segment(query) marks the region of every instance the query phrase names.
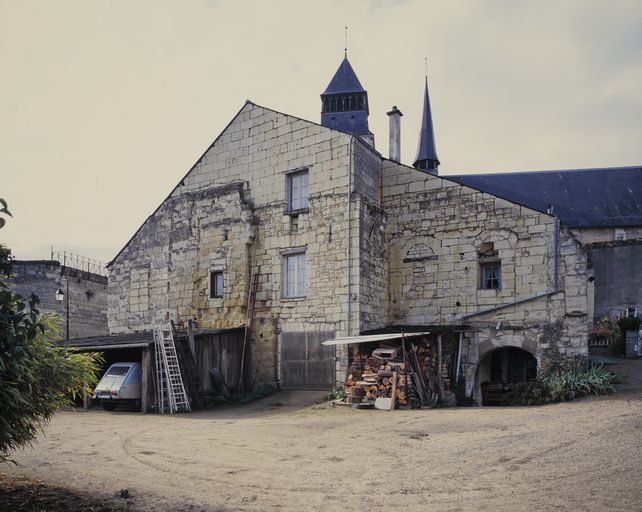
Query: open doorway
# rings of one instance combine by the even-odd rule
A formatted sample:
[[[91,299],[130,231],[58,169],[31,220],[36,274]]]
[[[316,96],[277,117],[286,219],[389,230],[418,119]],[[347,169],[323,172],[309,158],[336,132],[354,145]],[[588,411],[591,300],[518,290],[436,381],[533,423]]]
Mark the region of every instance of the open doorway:
[[[482,405],[501,405],[503,395],[512,389],[515,383],[531,381],[537,379],[537,361],[535,357],[525,350],[515,347],[503,347],[494,350],[483,357],[478,366],[476,379],[480,387]]]

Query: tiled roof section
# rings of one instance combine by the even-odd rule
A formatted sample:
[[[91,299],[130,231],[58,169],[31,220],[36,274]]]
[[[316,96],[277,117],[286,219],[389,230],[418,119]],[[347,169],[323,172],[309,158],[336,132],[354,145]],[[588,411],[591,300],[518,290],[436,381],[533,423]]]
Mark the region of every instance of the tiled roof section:
[[[359,92],[365,92],[346,56],[339,67],[326,89],[322,94],[324,95]]]
[[[435,162],[438,166],[439,162],[436,152],[432,116],[428,88],[428,83],[426,78],[423,110],[422,119],[422,123],[418,148],[417,156],[413,165],[416,166],[418,162],[425,161]]]
[[[442,176],[442,177],[545,213],[552,205],[553,211],[561,220],[563,224],[569,227],[597,227],[642,225],[642,167],[622,167],[612,168],[520,172]]]

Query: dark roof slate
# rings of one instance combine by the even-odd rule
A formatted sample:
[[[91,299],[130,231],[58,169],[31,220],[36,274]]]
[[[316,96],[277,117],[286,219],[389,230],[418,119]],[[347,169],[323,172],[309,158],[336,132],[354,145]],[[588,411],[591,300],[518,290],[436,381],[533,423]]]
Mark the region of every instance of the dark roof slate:
[[[439,164],[439,162],[436,151],[433,126],[431,109],[429,95],[427,78],[426,78],[423,110],[422,119],[422,123],[418,148],[417,156],[413,165],[416,166],[419,161],[433,161]]]
[[[642,225],[642,167],[621,167],[586,169],[458,175],[442,177],[542,212],[547,212],[549,206],[553,206],[553,211],[567,227],[597,227]]]
[[[326,89],[321,95],[327,95],[345,93],[366,92],[360,83],[351,65],[345,56],[339,67]]]

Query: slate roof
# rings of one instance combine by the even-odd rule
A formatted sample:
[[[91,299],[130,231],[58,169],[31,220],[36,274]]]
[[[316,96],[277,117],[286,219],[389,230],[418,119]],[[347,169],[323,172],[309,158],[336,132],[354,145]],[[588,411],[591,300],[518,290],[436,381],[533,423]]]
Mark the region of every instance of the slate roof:
[[[642,167],[619,167],[610,168],[520,172],[442,176],[442,177],[494,195],[545,213],[552,204],[554,212],[567,227],[597,227],[642,225]]]
[[[351,65],[345,56],[335,74],[326,89],[321,95],[327,95],[345,93],[366,92],[360,83]]]
[[[418,162],[426,160],[429,161],[433,161],[439,164],[439,162],[436,151],[432,118],[429,96],[427,78],[426,78],[424,99],[422,123],[418,148],[417,156],[413,165],[416,166]]]

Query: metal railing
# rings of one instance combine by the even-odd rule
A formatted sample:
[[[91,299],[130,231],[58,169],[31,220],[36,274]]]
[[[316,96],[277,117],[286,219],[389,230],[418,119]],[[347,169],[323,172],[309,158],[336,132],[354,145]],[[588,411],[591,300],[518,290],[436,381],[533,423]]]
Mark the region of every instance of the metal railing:
[[[106,277],[109,275],[106,267],[106,263],[88,257],[65,251],[54,251],[52,247],[51,254],[51,261],[57,261],[62,265],[66,267],[94,274]]]

